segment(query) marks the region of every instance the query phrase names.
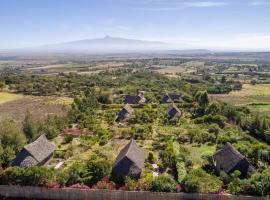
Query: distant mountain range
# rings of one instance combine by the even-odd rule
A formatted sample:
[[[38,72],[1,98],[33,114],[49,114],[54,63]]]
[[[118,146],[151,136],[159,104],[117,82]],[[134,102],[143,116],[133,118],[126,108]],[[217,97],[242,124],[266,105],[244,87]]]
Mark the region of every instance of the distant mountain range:
[[[67,53],[91,53],[95,54],[120,53],[140,53],[157,52],[161,52],[181,54],[200,53],[198,54],[207,53],[211,51],[201,49],[197,50],[193,50],[186,45],[180,45],[167,43],[156,41],[151,41],[130,39],[115,37],[107,36],[103,38],[81,40],[63,43],[47,45],[35,47],[18,49],[11,51],[22,52],[38,52]]]

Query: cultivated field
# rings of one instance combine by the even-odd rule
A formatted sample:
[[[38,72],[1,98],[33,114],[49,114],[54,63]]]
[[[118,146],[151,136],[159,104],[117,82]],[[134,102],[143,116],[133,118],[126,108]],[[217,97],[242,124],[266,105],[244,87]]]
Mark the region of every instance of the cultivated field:
[[[234,91],[229,94],[223,94],[211,95],[212,98],[221,101],[233,104],[234,105],[247,105],[252,111],[269,112],[270,112],[270,84],[261,84],[253,85],[249,84],[245,84],[244,83],[242,91]]]

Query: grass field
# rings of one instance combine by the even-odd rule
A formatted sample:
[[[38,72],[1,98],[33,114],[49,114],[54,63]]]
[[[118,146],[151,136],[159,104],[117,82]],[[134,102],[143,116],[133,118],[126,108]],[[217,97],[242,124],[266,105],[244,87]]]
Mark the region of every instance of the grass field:
[[[23,98],[23,95],[19,94],[15,94],[6,92],[0,92],[0,104],[1,104],[12,101]]]
[[[270,84],[259,84],[255,85],[245,84],[244,83],[242,91],[234,91],[229,94],[225,94],[211,95],[212,98],[221,101],[233,104],[234,105],[247,105],[252,111],[265,112],[270,112]]]
[[[20,95],[7,93],[0,93],[0,120],[9,119],[13,120],[19,124],[23,121],[26,113],[29,112],[33,115],[33,118],[37,121],[41,121],[46,119],[50,115],[56,115],[61,116],[65,114],[68,106],[71,104],[72,100],[68,98],[47,97],[27,96]]]
[[[193,162],[194,163],[194,167],[197,168],[201,167],[203,163],[202,155],[206,153],[214,153],[216,149],[216,146],[209,146],[205,144],[203,145],[187,144],[183,146],[185,147],[189,150],[190,154],[190,158]]]

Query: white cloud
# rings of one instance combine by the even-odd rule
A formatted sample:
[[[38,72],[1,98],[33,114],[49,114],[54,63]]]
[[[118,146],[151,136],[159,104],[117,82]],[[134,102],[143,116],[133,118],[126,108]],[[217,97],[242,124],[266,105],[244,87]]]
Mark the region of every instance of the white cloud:
[[[182,3],[183,6],[188,7],[197,7],[201,8],[214,7],[224,6],[228,4],[224,2],[217,2],[207,1],[203,1],[201,2],[188,2]]]
[[[164,11],[181,10],[187,8],[206,8],[219,7],[228,5],[228,3],[219,1],[186,1],[182,2],[176,1],[171,1],[157,0],[154,0],[150,1],[146,1],[144,7],[140,7],[136,9],[148,11]]]

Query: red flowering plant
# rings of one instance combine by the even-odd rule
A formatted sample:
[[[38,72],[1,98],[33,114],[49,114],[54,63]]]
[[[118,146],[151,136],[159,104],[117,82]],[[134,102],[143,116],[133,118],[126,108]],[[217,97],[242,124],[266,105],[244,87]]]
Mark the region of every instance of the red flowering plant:
[[[97,182],[93,187],[92,185],[92,189],[102,189],[111,190],[115,190],[116,188],[116,184],[114,182],[110,181],[108,177],[104,177],[101,181]]]
[[[176,187],[176,192],[179,193],[183,191],[183,187],[179,184],[177,184]]]
[[[86,185],[81,184],[77,183],[79,184],[75,184],[68,187],[69,188],[81,189],[84,190],[89,189],[91,188]]]

